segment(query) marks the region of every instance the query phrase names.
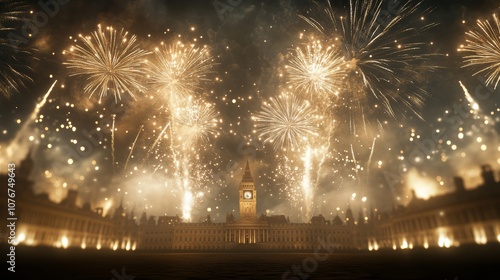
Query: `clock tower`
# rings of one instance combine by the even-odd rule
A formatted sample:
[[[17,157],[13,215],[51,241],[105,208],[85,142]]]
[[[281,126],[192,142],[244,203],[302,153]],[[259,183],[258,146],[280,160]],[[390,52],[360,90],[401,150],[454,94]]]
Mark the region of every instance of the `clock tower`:
[[[242,180],[239,189],[239,193],[240,219],[244,217],[249,217],[256,218],[256,191],[253,179],[250,171],[249,164],[247,158],[246,166]]]

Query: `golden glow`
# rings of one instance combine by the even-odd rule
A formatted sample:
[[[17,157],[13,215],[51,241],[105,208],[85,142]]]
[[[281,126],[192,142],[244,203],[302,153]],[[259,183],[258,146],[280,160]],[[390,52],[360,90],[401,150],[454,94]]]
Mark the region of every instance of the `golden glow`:
[[[440,247],[444,247],[449,248],[452,244],[453,243],[451,239],[443,233],[439,235],[438,246]]]
[[[400,247],[402,249],[407,249],[409,247],[408,244],[407,240],[405,239],[404,238]]]
[[[68,248],[69,244],[69,239],[65,236],[64,235],[61,239],[61,243],[60,241],[61,246],[65,249]]]
[[[437,194],[437,186],[434,180],[420,175],[417,170],[413,169],[408,172],[408,179],[407,181],[409,185],[408,187],[414,190],[417,197],[419,198],[426,199]]]
[[[483,227],[477,226],[476,225],[473,229],[474,237],[475,242],[478,244],[486,244],[487,242],[487,238],[486,233]]]
[[[23,243],[21,242],[25,241],[26,237],[25,233],[20,233],[17,239],[17,243]]]

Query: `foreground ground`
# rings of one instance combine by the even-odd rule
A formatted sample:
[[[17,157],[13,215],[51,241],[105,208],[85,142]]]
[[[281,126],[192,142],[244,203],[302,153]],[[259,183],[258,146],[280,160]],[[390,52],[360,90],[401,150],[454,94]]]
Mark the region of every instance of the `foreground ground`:
[[[291,279],[295,280],[312,279],[427,279],[451,280],[476,279],[500,279],[500,247],[455,248],[435,250],[409,250],[343,253],[335,252],[331,255],[324,252],[320,254],[306,253],[234,252],[228,253],[164,253],[82,250],[18,247],[16,251],[16,272],[7,274],[12,277],[1,279],[108,279],[122,280],[161,279]],[[2,251],[7,253],[7,246],[2,246]],[[8,272],[6,266],[3,275]]]

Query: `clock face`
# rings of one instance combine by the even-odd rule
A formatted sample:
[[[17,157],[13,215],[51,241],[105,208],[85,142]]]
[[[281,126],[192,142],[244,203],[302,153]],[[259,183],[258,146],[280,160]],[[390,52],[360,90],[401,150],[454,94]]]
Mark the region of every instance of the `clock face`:
[[[244,199],[251,199],[253,195],[252,192],[253,191],[245,191],[243,194]]]

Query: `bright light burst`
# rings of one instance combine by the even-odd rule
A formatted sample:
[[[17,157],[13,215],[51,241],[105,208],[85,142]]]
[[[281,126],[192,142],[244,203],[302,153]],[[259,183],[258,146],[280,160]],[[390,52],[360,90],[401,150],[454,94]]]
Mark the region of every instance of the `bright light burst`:
[[[33,80],[26,74],[30,69],[26,59],[28,55],[31,59],[31,52],[29,49],[22,47],[25,39],[17,35],[12,37],[14,31],[21,24],[27,14],[27,7],[23,2],[17,1],[10,1],[0,0],[0,57],[3,57],[0,61],[0,93],[3,97],[8,98],[14,93],[17,93],[21,87],[23,87],[25,82]]]
[[[423,77],[427,70],[435,69],[429,62],[435,56],[426,52],[425,47],[431,43],[418,41],[417,36],[436,24],[417,24],[413,26],[415,21],[411,17],[418,13],[420,17],[429,11],[420,12],[422,2],[409,1],[386,7],[383,1],[371,0],[366,1],[356,0],[351,0],[347,11],[334,9],[328,0],[326,7],[320,8],[322,14],[300,17],[321,33],[327,42],[334,42],[339,48],[346,61],[346,83],[339,95],[342,101],[341,107],[351,108],[356,115],[351,117],[366,119],[365,114],[380,106],[389,115],[393,117],[401,116],[405,117],[408,111],[418,116],[427,92],[415,82],[416,77]],[[398,115],[396,111],[402,111]],[[387,16],[388,11],[391,15]]]
[[[339,88],[344,75],[344,59],[340,55],[338,49],[334,46],[322,47],[321,42],[314,39],[312,43],[307,45],[303,48],[297,47],[287,65],[288,78],[293,87],[310,95],[326,93],[327,94],[338,94]]]
[[[89,36],[78,35],[83,44],[70,47],[70,58],[64,63],[72,71],[71,76],[82,76],[85,80],[84,92],[89,93],[91,98],[94,93],[98,93],[99,97],[99,102],[110,90],[114,95],[116,101],[121,98],[121,94],[128,93],[135,99],[134,91],[144,92],[146,88],[144,85],[144,64],[147,62],[145,57],[149,52],[143,50],[138,46],[135,34],[128,38],[128,33],[122,29],[119,31],[111,27],[107,27],[104,31],[99,24],[98,29]]]
[[[217,112],[212,104],[199,101],[194,101],[190,99],[186,103],[186,105],[175,109],[175,122],[178,124],[176,132],[188,143],[198,142],[199,141],[208,142],[211,136],[217,137],[219,133],[218,130],[218,119],[219,113]]]
[[[296,148],[301,141],[306,140],[310,136],[317,135],[318,128],[316,124],[317,116],[314,115],[315,111],[308,101],[301,100],[292,95],[283,94],[275,98],[271,98],[270,103],[264,102],[262,110],[254,118],[259,135],[259,137],[264,138],[264,143],[268,142],[273,143],[273,146],[276,150],[280,148]]]
[[[155,58],[152,62],[150,71],[150,75],[153,83],[160,95],[165,96],[169,102],[177,102],[180,98],[184,98],[200,89],[203,82],[208,81],[207,75],[212,71],[213,64],[213,59],[206,47],[199,48],[192,44],[184,44],[179,41],[168,45],[162,43],[162,47],[155,50]]]
[[[469,54],[463,57],[465,64],[462,66],[477,69],[473,75],[484,74],[486,78],[486,85],[494,85],[495,90],[500,81],[500,21],[495,13],[493,15],[493,21],[483,20],[485,21],[478,20],[476,27],[466,33],[466,45],[458,49]]]

